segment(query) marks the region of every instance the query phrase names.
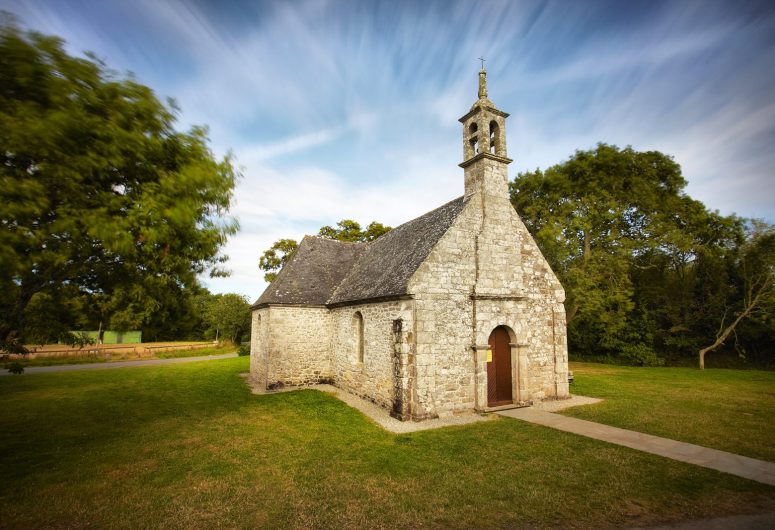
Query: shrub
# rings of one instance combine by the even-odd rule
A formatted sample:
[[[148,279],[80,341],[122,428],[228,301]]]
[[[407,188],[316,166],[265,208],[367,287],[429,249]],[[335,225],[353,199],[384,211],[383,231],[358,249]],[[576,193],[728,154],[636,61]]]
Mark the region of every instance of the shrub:
[[[79,350],[83,349],[85,346],[94,345],[96,340],[85,333],[81,332],[66,332],[60,335],[60,342],[72,346],[77,346]]]
[[[20,363],[18,361],[14,361],[7,364],[8,371],[13,374],[22,374],[24,371],[24,366]]]
[[[238,356],[249,356],[250,354],[250,344],[248,343],[244,343],[240,344],[237,350]]]
[[[646,345],[640,343],[638,344],[627,345],[622,348],[621,356],[622,360],[629,364],[636,366],[662,366],[666,363],[663,358],[658,357],[654,351]]]

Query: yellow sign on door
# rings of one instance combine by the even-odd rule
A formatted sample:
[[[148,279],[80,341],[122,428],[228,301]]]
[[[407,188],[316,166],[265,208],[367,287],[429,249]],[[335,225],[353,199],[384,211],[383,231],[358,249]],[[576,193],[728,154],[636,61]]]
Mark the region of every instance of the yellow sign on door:
[[[487,351],[487,363],[492,362],[492,351],[493,350],[489,349]]]

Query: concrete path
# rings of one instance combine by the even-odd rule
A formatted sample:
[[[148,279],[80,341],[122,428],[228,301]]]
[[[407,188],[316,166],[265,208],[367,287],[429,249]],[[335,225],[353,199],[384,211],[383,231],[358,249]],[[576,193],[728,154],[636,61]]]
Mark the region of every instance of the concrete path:
[[[771,513],[770,514],[748,515],[743,515],[724,517],[712,519],[704,519],[675,523],[666,525],[647,527],[639,527],[631,530],[727,530],[731,529],[738,530],[772,530],[775,526],[775,514]]]
[[[31,367],[25,368],[24,374],[74,371],[85,370],[101,370],[119,368],[126,368],[142,366],[162,365],[206,361],[237,357],[236,353],[225,354],[176,358],[164,359],[156,359],[125,361],[119,361],[99,363],[77,364]],[[18,375],[10,373],[6,370],[0,370],[0,376]]]
[[[724,472],[771,485],[775,485],[775,464],[727,452],[605,425],[530,408],[520,408],[497,412],[501,415],[569,432],[677,460]]]

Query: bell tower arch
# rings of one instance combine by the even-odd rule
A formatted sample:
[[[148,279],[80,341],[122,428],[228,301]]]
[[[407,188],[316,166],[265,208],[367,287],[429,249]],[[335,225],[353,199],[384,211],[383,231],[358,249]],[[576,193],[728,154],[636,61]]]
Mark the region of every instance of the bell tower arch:
[[[465,191],[466,199],[478,192],[508,198],[508,178],[507,165],[513,161],[507,156],[505,119],[510,115],[498,109],[487,97],[486,69],[482,68],[479,73],[478,99],[472,106],[469,112],[459,119],[463,126],[463,147],[464,161],[458,165],[464,169]]]

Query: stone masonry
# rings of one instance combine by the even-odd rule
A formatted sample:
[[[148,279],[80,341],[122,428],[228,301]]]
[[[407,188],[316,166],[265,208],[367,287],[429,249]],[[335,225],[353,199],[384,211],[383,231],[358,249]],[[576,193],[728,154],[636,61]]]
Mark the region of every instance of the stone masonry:
[[[506,329],[509,339],[510,358],[511,406],[525,406],[539,400],[569,397],[564,291],[509,200],[505,127],[506,115],[487,99],[486,74],[481,71],[478,99],[463,118],[464,196],[395,229],[370,244],[349,244],[307,237],[281,273],[254,305],[251,347],[251,377],[268,389],[281,385],[301,385],[328,382],[390,410],[396,418],[417,420],[488,409],[488,366],[493,353],[489,339],[496,328]]]

